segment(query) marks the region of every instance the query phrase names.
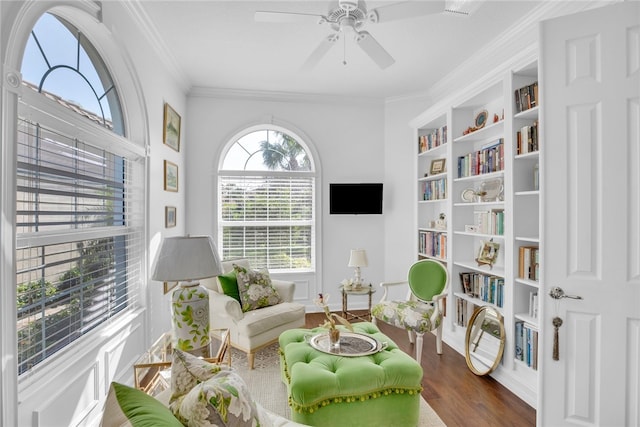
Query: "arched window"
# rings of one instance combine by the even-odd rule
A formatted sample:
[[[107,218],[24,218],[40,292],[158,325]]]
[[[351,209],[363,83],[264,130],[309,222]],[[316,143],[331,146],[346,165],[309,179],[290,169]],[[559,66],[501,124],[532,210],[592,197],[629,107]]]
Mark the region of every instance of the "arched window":
[[[121,135],[124,131],[123,122],[118,94],[112,78],[100,56],[89,40],[74,26],[62,18],[46,12],[34,26],[25,49],[21,71],[24,84],[56,100],[67,107]]]
[[[315,211],[314,207],[315,193],[315,176],[313,159],[302,141],[290,131],[269,125],[264,125],[247,130],[232,140],[227,147],[220,164],[218,186],[218,230],[219,246],[225,259],[242,257],[249,258],[253,266],[267,268],[271,271],[312,271],[315,267]]]
[[[117,92],[104,62],[87,38],[68,22],[48,12],[35,25],[25,51],[21,72],[27,81],[18,108],[16,182],[16,255],[18,371],[23,374],[126,309],[136,307],[142,273],[144,246],[144,149],[118,135],[125,134]],[[68,108],[75,113],[66,114]]]

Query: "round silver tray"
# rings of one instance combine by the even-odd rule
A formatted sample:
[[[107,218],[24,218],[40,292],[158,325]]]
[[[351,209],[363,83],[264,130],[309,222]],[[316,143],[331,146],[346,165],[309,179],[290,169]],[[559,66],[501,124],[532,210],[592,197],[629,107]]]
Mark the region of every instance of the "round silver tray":
[[[315,349],[319,351],[331,354],[350,357],[365,356],[379,352],[387,346],[386,342],[382,343],[376,339],[370,336],[358,333],[347,332],[341,331],[340,336],[340,346],[336,349],[330,348],[329,336],[328,332],[315,335],[308,340],[309,344]]]

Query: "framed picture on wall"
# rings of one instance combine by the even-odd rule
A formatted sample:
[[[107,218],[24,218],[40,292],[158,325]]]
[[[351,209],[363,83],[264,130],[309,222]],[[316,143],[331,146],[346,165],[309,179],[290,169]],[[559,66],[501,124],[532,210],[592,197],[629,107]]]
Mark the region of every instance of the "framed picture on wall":
[[[181,117],[168,103],[164,103],[164,113],[163,142],[176,151],[180,152]]]
[[[169,228],[177,226],[176,225],[176,207],[170,206],[166,206],[165,209],[165,228]]]
[[[177,192],[178,190],[178,166],[170,161],[164,160],[164,190],[168,191]]]

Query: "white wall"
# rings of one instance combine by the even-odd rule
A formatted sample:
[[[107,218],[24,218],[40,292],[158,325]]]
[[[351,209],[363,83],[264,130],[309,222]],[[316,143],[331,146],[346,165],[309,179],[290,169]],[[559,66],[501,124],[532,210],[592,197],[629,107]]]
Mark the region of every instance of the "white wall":
[[[200,90],[189,97],[187,112],[189,117],[187,132],[189,136],[186,146],[188,170],[187,175],[187,232],[191,234],[208,234],[216,237],[215,177],[221,149],[234,135],[249,126],[261,123],[270,123],[289,128],[302,137],[307,137],[306,143],[314,147],[317,154],[316,163],[320,173],[316,188],[319,192],[317,275],[292,275],[287,278],[296,281],[296,299],[308,305],[308,310],[314,310],[311,300],[319,292],[334,294],[329,304],[336,309],[339,305],[338,288],[340,280],[353,276],[353,269],[347,266],[350,249],[358,247],[366,249],[370,266],[362,269],[363,280],[377,283],[384,277],[385,242],[384,228],[387,212],[393,209],[393,189],[385,185],[384,215],[328,215],[328,185],[333,182],[385,182],[384,117],[382,101],[307,98],[281,95],[263,96],[257,94],[227,95]]]
[[[416,180],[416,163],[417,143],[415,136],[415,130],[409,126],[409,120],[429,107],[429,100],[425,95],[415,97],[391,100],[386,103],[385,110],[384,150],[385,154],[385,181],[390,191],[389,207],[385,216],[385,242],[384,265],[385,272],[384,281],[406,280],[409,268],[417,259],[416,211],[415,206],[417,196],[415,184]],[[407,288],[392,288],[391,297],[400,299],[406,296]]]

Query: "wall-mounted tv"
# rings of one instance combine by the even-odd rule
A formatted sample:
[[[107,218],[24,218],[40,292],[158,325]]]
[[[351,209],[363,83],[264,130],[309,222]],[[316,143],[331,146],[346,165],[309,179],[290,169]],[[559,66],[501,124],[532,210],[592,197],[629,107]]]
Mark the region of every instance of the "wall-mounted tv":
[[[330,214],[349,214],[353,215],[364,214],[382,214],[383,208],[383,183],[330,183],[329,187],[330,193]]]

